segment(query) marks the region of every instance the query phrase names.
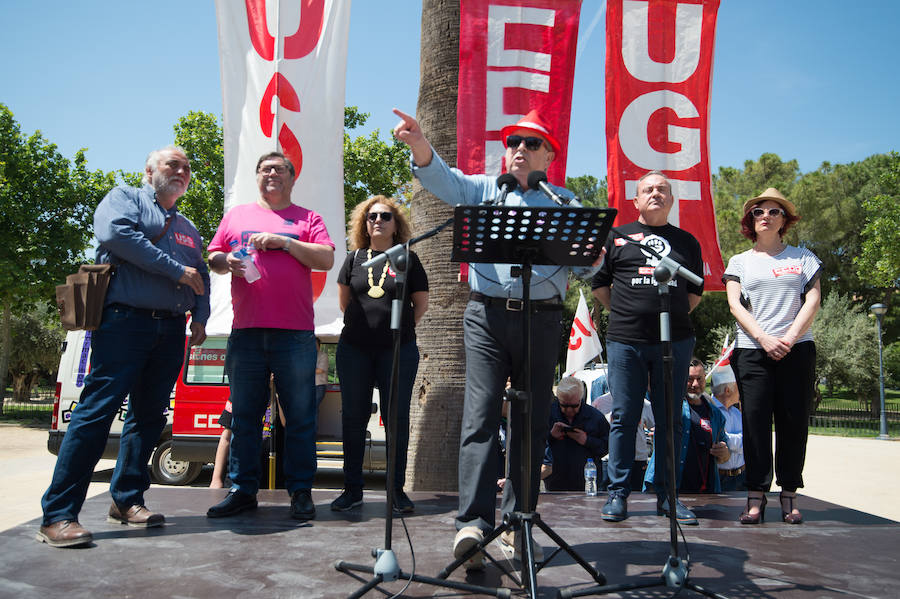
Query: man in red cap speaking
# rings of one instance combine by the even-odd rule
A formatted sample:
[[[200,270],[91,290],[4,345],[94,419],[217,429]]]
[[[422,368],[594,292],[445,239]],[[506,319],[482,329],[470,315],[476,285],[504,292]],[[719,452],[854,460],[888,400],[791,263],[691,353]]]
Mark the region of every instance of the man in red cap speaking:
[[[552,265],[533,265],[530,286],[532,310],[532,363],[527,368],[522,313],[522,277],[512,275],[513,264],[471,264],[469,279],[471,290],[463,321],[467,369],[459,457],[459,509],[453,555],[459,558],[494,528],[496,479],[499,466],[496,448],[501,415],[501,403],[507,378],[511,378],[513,388],[522,389],[529,370],[532,396],[532,440],[530,506],[537,504],[539,472],[547,437],[554,371],[557,363],[568,268]],[[510,206],[555,206],[550,194],[529,184],[529,176],[535,171],[545,172],[562,147],[536,110],[500,131],[506,150],[504,160],[507,174],[498,179],[483,174],[467,175],[447,165],[428,142],[415,118],[396,109],[394,113],[402,119],[393,131],[396,138],[411,147],[413,173],[427,190],[450,205],[500,203]],[[510,446],[510,484],[503,485],[502,513],[521,510],[522,489],[518,465],[520,449],[515,442]],[[507,552],[521,553],[521,540],[505,533],[499,539]],[[563,188],[545,184],[563,202],[571,201],[574,194]],[[466,565],[469,570],[484,567],[481,552]],[[590,277],[596,268],[574,269],[579,276]],[[535,548],[536,560],[542,561],[540,546]]]

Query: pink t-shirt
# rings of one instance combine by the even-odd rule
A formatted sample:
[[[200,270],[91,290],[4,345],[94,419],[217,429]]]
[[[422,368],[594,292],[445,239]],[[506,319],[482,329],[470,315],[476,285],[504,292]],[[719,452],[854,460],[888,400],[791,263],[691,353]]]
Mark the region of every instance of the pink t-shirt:
[[[287,252],[280,250],[256,251],[255,262],[261,275],[260,279],[251,284],[240,277],[232,277],[233,328],[275,328],[297,330],[314,330],[313,295],[310,268],[298,261]],[[290,237],[296,240],[334,247],[320,214],[296,205],[277,211],[267,209],[254,202],[233,207],[223,218],[208,247],[209,251],[232,252],[230,242],[237,239],[239,247],[247,245],[250,235],[259,232],[268,232]]]

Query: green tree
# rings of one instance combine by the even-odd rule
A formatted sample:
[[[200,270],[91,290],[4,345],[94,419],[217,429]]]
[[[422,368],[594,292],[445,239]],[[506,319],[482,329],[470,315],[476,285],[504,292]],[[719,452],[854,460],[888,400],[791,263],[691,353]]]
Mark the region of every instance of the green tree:
[[[84,254],[89,241],[93,209],[106,192],[114,185],[114,175],[88,171],[84,150],[79,150],[72,163],[61,155],[56,146],[37,132],[28,137],[23,135],[10,110],[0,103],[0,250],[0,340],[4,349],[0,353],[0,389],[4,389],[10,354],[10,331],[12,314],[22,312],[38,301],[51,302],[54,297],[54,288],[86,258]]]
[[[833,290],[852,297],[867,307],[880,293],[867,277],[860,277],[855,261],[862,253],[863,230],[866,224],[865,201],[882,193],[881,178],[890,165],[890,156],[885,154],[871,156],[859,162],[841,165],[823,163],[818,170],[803,175],[793,189],[790,198],[797,206],[801,219],[788,235],[787,241],[795,245],[801,244],[813,251],[822,262],[823,271],[822,284],[823,297]]]
[[[900,287],[900,154],[893,152],[889,156],[889,163],[880,178],[882,193],[863,199],[864,225],[862,232],[860,254],[854,258],[858,277],[874,287]]]
[[[591,175],[583,175],[575,177],[566,177],[566,188],[573,192],[585,207],[602,208],[608,207],[608,198],[607,181],[605,177],[602,181]]]
[[[859,402],[869,408],[877,415],[878,401],[872,401],[877,398],[878,362],[876,335],[873,322],[862,310],[860,306],[853,303],[848,296],[832,291],[825,298],[812,326],[812,332],[816,345],[816,371],[819,378],[825,378],[830,393],[835,388],[842,387],[851,390]]]
[[[345,217],[349,223],[349,216],[356,205],[373,195],[398,196],[407,203],[411,197],[411,173],[409,161],[410,152],[408,147],[395,139],[390,142],[381,141],[377,128],[367,136],[351,137],[349,131],[364,125],[370,114],[360,112],[356,106],[345,106],[343,151],[344,173],[344,195]]]
[[[190,186],[185,194],[179,201],[179,210],[194,223],[206,243],[210,241],[216,230],[223,214],[224,200],[224,167],[223,130],[214,114],[197,111],[192,111],[180,118],[174,127],[175,143],[184,149],[191,165],[192,175]]]
[[[793,186],[799,176],[799,167],[796,159],[784,163],[776,154],[764,153],[755,161],[751,160],[745,161],[743,170],[730,167],[720,167],[718,174],[713,176],[714,198],[718,235],[723,258],[727,262],[730,257],[746,249],[751,243],[741,235],[740,221],[743,215],[742,210],[744,201],[758,195],[768,187],[775,187],[790,199]]]
[[[9,373],[12,384],[14,401],[25,401],[30,398],[31,390],[41,377],[47,377],[56,371],[60,357],[60,348],[65,336],[56,313],[46,302],[36,302],[25,312],[13,316],[11,326],[11,346],[15,351],[10,352]]]

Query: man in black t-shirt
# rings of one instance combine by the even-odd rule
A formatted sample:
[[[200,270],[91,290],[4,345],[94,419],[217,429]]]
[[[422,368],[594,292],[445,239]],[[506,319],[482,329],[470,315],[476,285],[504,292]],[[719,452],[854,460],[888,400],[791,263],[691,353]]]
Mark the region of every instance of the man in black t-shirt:
[[[610,312],[607,345],[610,390],[613,400],[609,448],[609,476],[608,499],[600,514],[605,521],[620,521],[627,518],[627,498],[630,493],[629,473],[634,459],[634,439],[649,379],[651,402],[656,423],[655,436],[662,442],[666,437],[665,396],[662,347],[659,326],[659,294],[653,272],[659,260],[643,248],[652,248],[662,256],[671,258],[695,273],[702,274],[703,269],[700,245],[693,235],[668,223],[667,219],[674,202],[671,184],[660,171],[651,171],[638,180],[635,206],[640,214],[638,220],[615,229],[607,241],[605,262],[592,280],[593,295]],[[689,284],[682,278],[677,277],[668,283],[671,299],[670,324],[674,359],[673,372],[674,396],[680,400],[684,391],[689,362],[693,351],[694,339],[689,313],[700,301],[703,288]],[[658,499],[657,510],[660,515],[667,514],[665,450],[653,455],[656,461],[654,483]],[[696,525],[696,517],[678,501],[675,508],[679,522]],[[676,419],[674,435],[680,439],[680,419]]]

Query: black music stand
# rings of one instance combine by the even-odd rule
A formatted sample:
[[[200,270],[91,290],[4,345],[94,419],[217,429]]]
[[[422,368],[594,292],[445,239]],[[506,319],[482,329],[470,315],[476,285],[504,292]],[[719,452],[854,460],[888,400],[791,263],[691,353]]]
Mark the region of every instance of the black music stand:
[[[520,471],[522,511],[504,514],[503,523],[438,574],[438,579],[446,579],[451,573],[504,532],[521,528],[523,552],[519,579],[484,552],[486,556],[519,586],[526,588],[533,599],[537,597],[536,573],[561,550],[566,552],[599,584],[606,584],[605,576],[593,567],[541,519],[531,500],[532,472],[532,423],[530,370],[532,358],[530,291],[532,265],[590,266],[599,256],[617,211],[613,209],[517,206],[477,206],[456,206],[454,213],[454,239],[452,260],[473,263],[495,263],[520,264],[523,290],[522,309],[525,331],[526,364],[523,390],[512,390],[511,395],[519,404],[521,432],[518,436],[521,449]],[[534,559],[533,526],[540,528],[558,547],[544,562],[536,566]]]

